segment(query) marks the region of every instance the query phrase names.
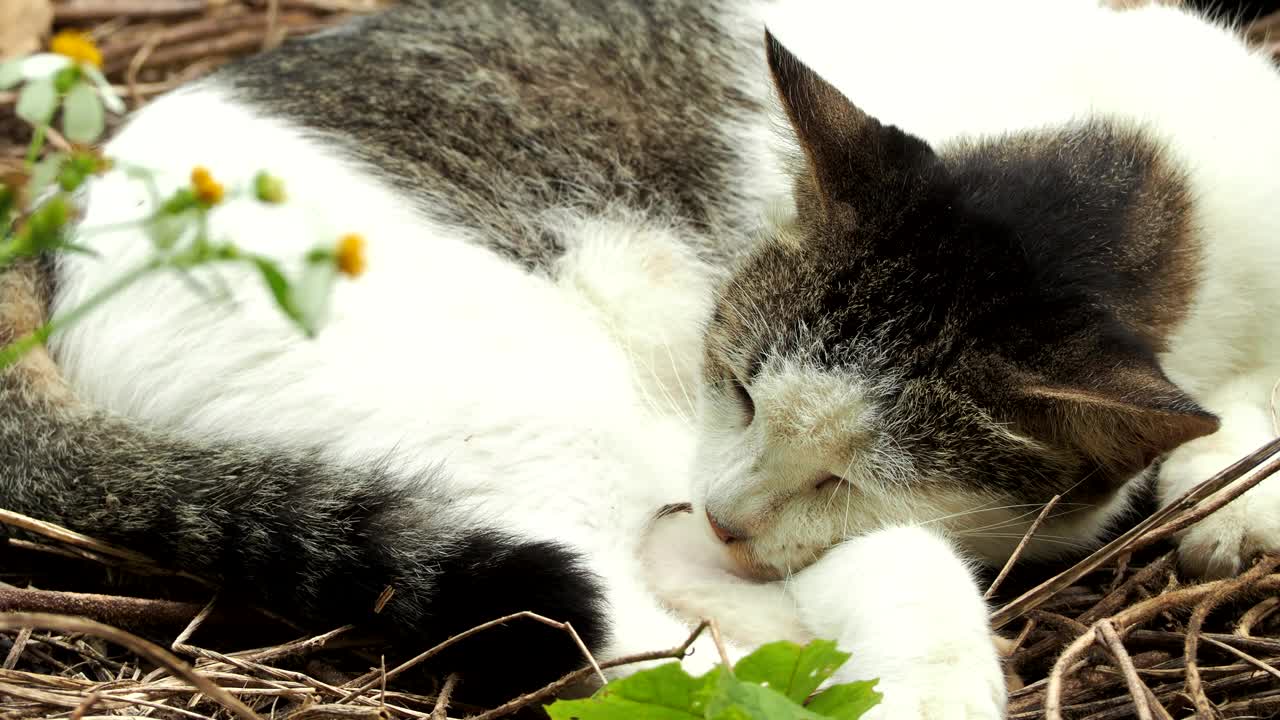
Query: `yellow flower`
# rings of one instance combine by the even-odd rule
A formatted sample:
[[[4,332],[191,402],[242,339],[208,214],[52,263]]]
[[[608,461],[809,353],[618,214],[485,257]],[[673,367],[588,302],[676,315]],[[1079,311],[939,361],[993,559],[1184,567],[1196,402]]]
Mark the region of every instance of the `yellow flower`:
[[[207,206],[215,205],[223,199],[224,193],[224,186],[215,180],[207,169],[203,167],[197,167],[192,170],[191,177],[191,184],[196,198],[203,204]]]
[[[365,240],[360,234],[351,233],[341,237],[338,242],[335,254],[335,260],[338,270],[349,277],[357,277],[363,273],[366,267],[365,248]]]
[[[65,56],[79,63],[91,65],[97,68],[102,68],[102,55],[96,44],[88,34],[81,31],[71,30],[65,30],[55,34],[50,43],[50,50],[54,53]]]

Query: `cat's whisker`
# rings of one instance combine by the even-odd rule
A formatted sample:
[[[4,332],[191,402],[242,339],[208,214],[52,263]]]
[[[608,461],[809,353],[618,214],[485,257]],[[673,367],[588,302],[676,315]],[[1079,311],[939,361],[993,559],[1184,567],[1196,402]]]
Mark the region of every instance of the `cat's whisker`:
[[[686,415],[681,411],[681,407],[676,398],[669,393],[661,377],[651,363],[641,358],[635,352],[629,352],[635,363],[647,372],[654,382],[653,383],[662,394],[665,404],[656,403],[653,398],[643,386],[643,382],[635,384],[649,408],[657,414],[664,415],[674,414],[687,425],[692,425],[693,421],[692,415]],[[626,346],[631,347],[629,341]]]
[[[1031,517],[1033,519],[1038,513],[1038,509],[1033,511],[1019,515],[1001,522],[993,523],[989,525],[966,529],[962,532],[979,532],[987,530],[997,530],[1020,526],[1030,525],[1030,522],[1023,522],[1025,518]],[[1045,520],[1052,520],[1061,518],[1070,514],[1078,512],[1085,507],[1078,507],[1058,512],[1050,513]]]
[[[1091,550],[1092,546],[1078,541],[1060,536],[1054,536],[1042,535],[1037,533],[1031,542],[1045,542],[1069,547],[1083,551]],[[1026,533],[986,533],[978,534],[960,533],[968,537],[979,539],[1016,539],[1021,540]]]
[[[993,499],[967,510],[949,514],[917,522],[916,525],[921,526],[932,524],[955,518],[983,512],[1001,509],[989,507],[993,503],[999,500]],[[1004,506],[1007,507],[1021,507],[1019,506]]]
[[[687,410],[687,414],[681,412],[681,417],[686,420],[686,423],[692,425],[696,411],[696,405],[681,377],[680,368],[671,350],[670,343],[667,342],[664,335],[662,345],[671,364],[673,374],[679,389],[684,398],[686,405],[680,410]]]
[[[842,486],[847,484],[844,480],[852,469],[855,459],[851,458],[842,475],[841,474],[842,481],[834,483],[832,487],[831,492],[828,496],[824,510],[829,509],[832,502]],[[845,488],[851,494],[851,488]]]

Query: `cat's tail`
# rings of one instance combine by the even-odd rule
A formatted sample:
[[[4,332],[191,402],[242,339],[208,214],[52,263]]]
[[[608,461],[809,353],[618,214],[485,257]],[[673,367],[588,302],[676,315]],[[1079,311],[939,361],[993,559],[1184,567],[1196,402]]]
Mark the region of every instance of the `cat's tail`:
[[[384,466],[345,467],[326,461],[320,452],[197,443],[88,408],[74,397],[48,355],[40,347],[0,373],[0,508],[36,517],[145,554],[162,563],[223,585],[224,591],[322,630],[353,622],[374,626],[403,641],[401,650],[415,651],[497,616],[527,610],[571,624],[589,646],[600,647],[606,638],[600,587],[574,554],[557,544],[524,540],[464,521],[445,500],[431,499],[438,471],[414,478],[397,477]],[[525,619],[461,642],[446,659],[463,674],[478,672],[487,688],[525,689],[584,663],[573,641],[564,633]],[[35,262],[0,270],[0,347],[43,322],[48,292]],[[387,591],[391,593],[384,606],[374,609]]]

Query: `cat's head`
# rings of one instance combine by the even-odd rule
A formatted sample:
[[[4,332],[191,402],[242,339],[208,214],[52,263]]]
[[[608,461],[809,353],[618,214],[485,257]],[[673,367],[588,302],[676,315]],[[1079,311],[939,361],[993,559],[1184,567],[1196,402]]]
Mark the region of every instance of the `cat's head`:
[[[721,291],[707,334],[694,500],[740,563],[762,578],[800,569],[846,537],[889,524],[936,522],[993,562],[1007,554],[1044,503],[1056,494],[1064,496],[1034,551],[1044,555],[1096,533],[1096,506],[1112,500],[1117,489],[1173,447],[1216,430],[1217,421],[1164,376],[1156,359],[1187,310],[1196,282],[1197,257],[1185,184],[1157,147],[1139,130],[1103,120],[938,148],[869,116],[767,35],[769,67],[802,156],[795,178],[796,214],[744,261]]]

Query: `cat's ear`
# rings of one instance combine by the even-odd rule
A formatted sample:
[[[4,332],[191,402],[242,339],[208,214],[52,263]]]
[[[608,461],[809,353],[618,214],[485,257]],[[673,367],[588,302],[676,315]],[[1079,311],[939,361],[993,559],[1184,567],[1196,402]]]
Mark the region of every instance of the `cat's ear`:
[[[780,100],[806,158],[808,167],[823,205],[838,202],[857,205],[860,198],[874,199],[880,196],[879,187],[901,187],[901,175],[935,159],[932,149],[923,141],[894,127],[887,127],[861,110],[838,90],[803,63],[766,30],[765,40],[768,63]]]
[[[1125,481],[1183,443],[1216,432],[1220,424],[1218,418],[1201,407],[1153,365],[1149,367],[1114,370],[1104,380],[1086,385],[1030,382],[1019,388],[1018,393],[1024,406],[1027,429],[1038,438],[1069,447],[1091,459],[1112,479]]]

